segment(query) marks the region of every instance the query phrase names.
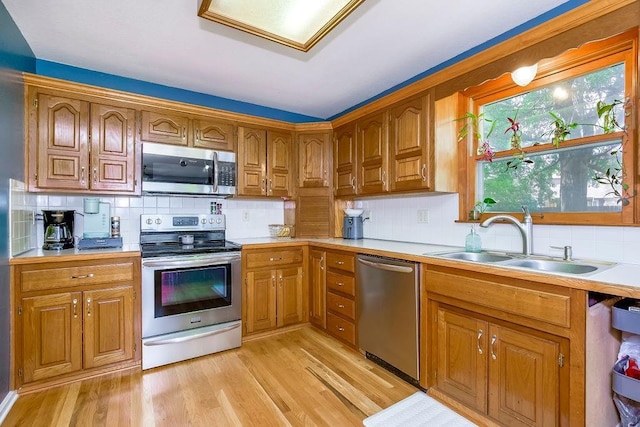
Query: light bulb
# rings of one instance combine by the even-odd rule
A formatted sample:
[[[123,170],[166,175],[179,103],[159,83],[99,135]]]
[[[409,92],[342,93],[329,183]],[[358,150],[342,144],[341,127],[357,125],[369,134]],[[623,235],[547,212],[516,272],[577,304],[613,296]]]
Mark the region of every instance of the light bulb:
[[[537,64],[526,67],[521,67],[512,72],[511,73],[512,80],[518,85],[523,87],[528,85],[535,78],[537,71]]]

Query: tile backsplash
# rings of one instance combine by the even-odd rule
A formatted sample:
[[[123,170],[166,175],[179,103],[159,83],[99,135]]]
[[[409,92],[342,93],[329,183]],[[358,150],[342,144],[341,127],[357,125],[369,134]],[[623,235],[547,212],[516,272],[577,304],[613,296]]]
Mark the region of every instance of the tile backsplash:
[[[191,214],[210,213],[211,202],[222,203],[222,213],[226,215],[227,239],[251,237],[269,237],[268,224],[283,223],[284,212],[283,201],[279,200],[266,200],[226,199],[194,197],[149,196],[135,197],[119,196],[109,197],[99,196],[100,201],[110,203],[112,216],[120,216],[121,224],[121,233],[124,244],[134,244],[139,243],[140,224],[139,220],[140,214],[174,214],[178,213]],[[77,210],[74,228],[74,235],[81,236],[83,231],[83,196],[55,194],[38,194],[36,198],[37,211],[50,209]],[[40,247],[43,242],[43,221],[39,217],[38,224],[37,240]]]
[[[36,210],[36,198],[34,194],[27,192],[24,183],[16,180],[10,179],[9,209],[10,237],[10,255],[14,256],[27,251],[36,247],[37,243],[36,234],[36,223],[34,215]]]

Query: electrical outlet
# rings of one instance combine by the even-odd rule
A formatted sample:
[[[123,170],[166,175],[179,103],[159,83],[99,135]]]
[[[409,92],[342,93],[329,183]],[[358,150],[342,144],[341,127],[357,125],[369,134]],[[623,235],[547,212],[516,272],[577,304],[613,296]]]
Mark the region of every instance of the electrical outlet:
[[[418,210],[417,213],[417,222],[420,223],[426,224],[429,223],[429,210],[424,209],[422,210]]]
[[[245,222],[249,222],[250,220],[250,218],[249,211],[243,211],[242,214],[242,221]]]
[[[372,221],[373,220],[372,211],[369,210],[365,210],[363,216],[363,218],[368,219],[370,221]]]

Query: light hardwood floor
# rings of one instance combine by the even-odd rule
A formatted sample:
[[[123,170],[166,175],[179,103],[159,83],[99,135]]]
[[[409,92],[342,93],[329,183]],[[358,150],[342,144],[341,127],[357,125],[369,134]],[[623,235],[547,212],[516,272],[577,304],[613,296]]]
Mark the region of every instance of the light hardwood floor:
[[[361,426],[363,419],[414,393],[418,390],[317,329],[306,326],[299,329],[246,342],[240,348],[142,372],[116,373],[39,392],[20,396],[8,415],[3,426],[200,426]]]

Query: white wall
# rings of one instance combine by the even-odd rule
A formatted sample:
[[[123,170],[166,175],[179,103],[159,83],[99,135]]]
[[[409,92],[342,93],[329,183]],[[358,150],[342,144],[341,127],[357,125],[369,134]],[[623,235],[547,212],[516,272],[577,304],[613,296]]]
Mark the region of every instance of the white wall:
[[[463,246],[465,237],[470,228],[470,223],[455,223],[458,216],[458,194],[440,194],[356,200],[355,206],[371,212],[371,219],[364,222],[364,237],[369,238]],[[640,264],[640,227],[571,226],[534,225],[536,221],[534,213],[533,242],[534,253],[558,256],[562,256],[562,251],[549,247],[572,245],[574,258],[579,258]],[[494,224],[487,228],[477,228],[482,239],[483,249],[488,249],[518,252],[522,251],[522,241],[519,231],[511,224]],[[428,210],[429,223],[418,223],[418,210]]]

